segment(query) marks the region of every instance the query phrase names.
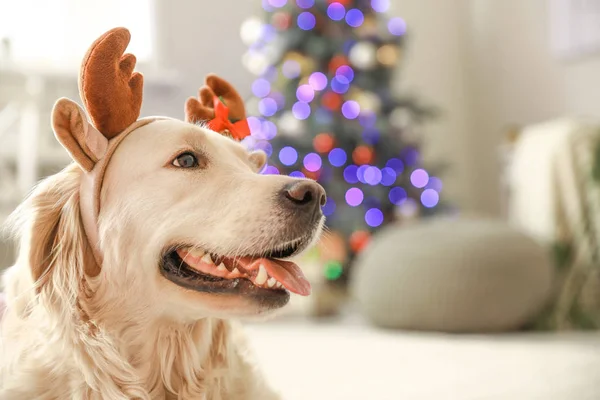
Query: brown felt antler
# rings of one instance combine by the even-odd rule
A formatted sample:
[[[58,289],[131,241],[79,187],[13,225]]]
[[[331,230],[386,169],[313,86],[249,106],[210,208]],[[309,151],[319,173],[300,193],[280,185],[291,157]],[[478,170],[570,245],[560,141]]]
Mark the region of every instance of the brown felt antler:
[[[190,97],[187,101],[185,106],[186,122],[197,123],[202,121],[206,121],[211,129],[224,134],[229,135],[239,140],[250,134],[250,132],[246,118],[246,113],[243,100],[239,94],[231,84],[223,79],[213,74],[209,74],[205,80],[205,85],[200,89],[198,98]]]
[[[134,55],[124,53],[130,41],[130,32],[124,28],[116,28],[109,31],[95,41],[87,52],[82,65],[79,80],[80,95],[94,125],[107,139],[111,139],[137,120],[140,114],[142,102],[143,84],[143,76],[139,73],[133,71],[137,60]]]

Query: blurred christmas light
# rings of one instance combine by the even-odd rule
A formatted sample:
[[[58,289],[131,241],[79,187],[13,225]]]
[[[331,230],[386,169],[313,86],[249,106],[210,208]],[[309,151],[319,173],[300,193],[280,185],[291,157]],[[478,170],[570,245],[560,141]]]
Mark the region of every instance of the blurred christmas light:
[[[270,142],[263,140],[257,142],[255,146],[254,145],[255,150],[260,150],[264,151],[267,155],[269,157],[271,156],[273,152],[273,148]]]
[[[298,152],[294,148],[290,146],[286,146],[281,149],[279,153],[279,158],[282,164],[287,166],[291,166],[295,164],[297,162],[298,158]]]
[[[380,132],[376,129],[365,129],[363,132],[362,137],[364,142],[368,144],[373,145],[377,143],[379,139],[380,135]]]
[[[364,145],[361,145],[356,147],[352,154],[352,158],[355,163],[359,165],[370,164],[373,160],[374,156],[372,148]]]
[[[344,165],[346,163],[347,159],[347,155],[346,153],[343,149],[339,148],[334,148],[336,149],[331,150],[328,157],[330,164],[335,167],[340,167]]]
[[[366,171],[369,167],[368,165],[360,165],[357,170],[357,178],[361,183],[365,184],[367,183],[364,177],[364,175]]]
[[[365,222],[371,227],[376,227],[380,226],[383,222],[384,220],[384,216],[382,211],[376,208],[370,208],[365,214]]]
[[[283,7],[287,4],[287,0],[268,0],[269,5],[273,6],[271,7],[279,8]]]
[[[331,81],[331,87],[332,91],[339,94],[343,94],[347,92],[350,86],[349,82],[347,78],[343,76],[335,76]]]
[[[330,19],[335,21],[339,21],[343,19],[346,13],[345,8],[342,4],[338,2],[334,2],[329,5],[327,9],[327,14]]]
[[[391,158],[393,159],[388,160],[386,164],[386,167],[393,169],[398,175],[401,174],[404,170],[404,164],[401,160],[396,158]]]
[[[368,167],[364,174],[364,180],[365,180],[367,184],[374,186],[380,183],[382,179],[382,171],[378,168],[373,166],[369,166],[371,167]]]
[[[300,171],[294,171],[289,174],[290,177],[299,178],[305,178],[305,175]]]
[[[364,198],[364,195],[362,191],[358,188],[354,187],[347,190],[345,197],[346,201],[347,204],[353,207],[359,206],[362,202]]]
[[[438,204],[439,200],[439,196],[438,192],[432,189],[425,189],[421,195],[421,202],[424,206],[428,208],[432,208],[436,206]]]
[[[262,98],[268,95],[271,89],[271,85],[270,85],[269,81],[263,78],[258,78],[260,79],[255,80],[252,85],[252,91],[255,96],[258,97]]]
[[[307,11],[299,14],[297,18],[297,23],[299,28],[303,30],[310,30],[314,28],[316,23],[316,19],[314,15]]]
[[[338,67],[335,73],[336,76],[341,76],[345,77],[348,82],[351,82],[354,78],[354,72],[351,67],[350,67],[346,65],[341,65],[343,66]]]
[[[366,112],[362,112],[359,116],[359,121],[360,125],[364,128],[370,128],[375,126],[377,119],[377,117],[375,113],[371,111],[364,111]]]
[[[296,92],[296,96],[299,101],[307,103],[311,102],[313,100],[315,96],[314,90],[311,85],[305,84],[299,86]]]
[[[376,48],[374,44],[370,42],[366,41],[360,41],[355,44],[350,50],[349,55],[350,60],[353,65],[360,69],[368,70],[374,68],[376,65]]]
[[[315,1],[313,0],[296,0],[296,4],[297,4],[299,8],[306,9],[311,8],[314,4]]]
[[[282,31],[286,30],[290,27],[291,23],[291,16],[289,13],[285,12],[278,12],[274,14],[271,20],[274,28],[275,28],[280,31]]]
[[[353,184],[357,183],[358,179],[357,175],[358,167],[355,165],[348,165],[344,170],[343,174],[344,178],[348,183]]]
[[[334,73],[340,67],[348,64],[348,59],[344,56],[339,54],[332,57],[328,65],[328,69],[330,73]]]
[[[399,205],[398,209],[400,214],[405,217],[407,218],[411,218],[415,217],[418,213],[419,209],[417,202],[413,199],[411,198],[407,198],[404,202]]]
[[[376,56],[379,63],[387,67],[391,67],[397,64],[399,54],[398,49],[394,46],[390,44],[387,44],[380,47],[377,51]]]
[[[263,26],[263,22],[256,17],[250,17],[243,22],[240,28],[240,35],[242,40],[245,44],[249,46],[255,43],[261,38]]]
[[[259,103],[259,111],[262,115],[267,116],[271,116],[275,114],[277,110],[277,105],[275,101],[271,98],[263,98]]]
[[[405,34],[406,32],[407,27],[405,22],[402,18],[396,17],[391,19],[388,22],[388,29],[391,34],[397,36],[401,36]]]
[[[371,7],[372,7],[374,11],[382,13],[388,11],[390,5],[390,1],[388,0],[371,0]]]
[[[384,186],[389,186],[393,185],[396,181],[397,177],[395,170],[391,168],[387,167],[386,167],[381,170],[382,175],[381,180],[381,184]]]
[[[325,204],[322,208],[322,211],[325,216],[330,216],[335,212],[336,206],[335,202],[332,198],[328,197]]]
[[[282,109],[285,105],[285,97],[282,93],[278,92],[271,92],[270,97],[276,102],[278,109]]]
[[[352,9],[347,12],[345,17],[346,23],[350,26],[355,28],[360,26],[363,24],[364,20],[364,16],[362,12],[358,9]]]
[[[325,154],[331,151],[335,143],[333,136],[327,133],[321,133],[314,137],[313,146],[317,152]]]
[[[280,173],[280,171],[274,166],[268,166],[263,170],[262,174],[269,175],[279,175]]]
[[[360,107],[356,101],[349,100],[349,101],[344,102],[342,106],[342,113],[346,119],[353,119],[357,118],[360,112]]]
[[[351,249],[356,253],[358,253],[365,249],[369,243],[371,238],[371,234],[369,232],[360,230],[361,231],[356,231],[352,233],[349,239],[349,244]]]
[[[421,169],[415,169],[411,174],[410,179],[412,184],[417,188],[424,188],[427,184],[429,180],[429,176],[427,172],[425,170]]]
[[[270,5],[269,0],[262,0],[262,7],[265,11],[270,12],[274,11],[275,9],[274,7]]]
[[[390,190],[389,195],[389,199],[392,204],[399,205],[406,201],[407,197],[407,192],[401,187],[395,187]]]
[[[321,167],[322,166],[322,162],[321,158],[318,154],[314,153],[308,153],[304,158],[303,162],[304,166],[307,171],[314,172],[318,171]]]
[[[324,89],[327,85],[327,77],[321,72],[315,72],[310,75],[309,80],[310,81],[308,81],[313,90],[319,91]]]
[[[402,150],[400,155],[404,160],[406,165],[411,166],[415,165],[419,163],[419,153],[416,148],[411,147],[407,147]]]
[[[300,64],[296,61],[292,60],[288,60],[283,63],[282,68],[282,72],[285,77],[289,79],[293,79],[299,76],[301,71]]]
[[[428,189],[432,189],[438,192],[439,194],[442,190],[443,186],[442,180],[436,177],[430,177],[428,183],[426,187]]]
[[[251,135],[254,136],[258,135],[261,133],[262,123],[260,119],[256,117],[252,116],[251,116],[247,118],[247,120],[251,133]]]
[[[275,27],[271,25],[267,24],[263,24],[261,33],[260,38],[264,43],[266,43],[270,42],[275,39],[277,33]]]
[[[325,265],[324,270],[324,274],[327,280],[334,280],[338,279],[342,276],[343,272],[343,268],[342,264],[338,261],[330,261],[326,264]]]
[[[295,118],[302,120],[307,119],[310,115],[311,111],[310,107],[307,103],[301,102],[297,102],[293,105],[292,110],[292,112]]]
[[[342,98],[339,94],[332,92],[326,92],[322,97],[322,105],[332,111],[337,111],[340,107],[342,104],[343,99]]]
[[[277,133],[277,128],[273,122],[269,121],[260,121],[260,127],[253,135],[256,139],[269,140],[273,139]]]

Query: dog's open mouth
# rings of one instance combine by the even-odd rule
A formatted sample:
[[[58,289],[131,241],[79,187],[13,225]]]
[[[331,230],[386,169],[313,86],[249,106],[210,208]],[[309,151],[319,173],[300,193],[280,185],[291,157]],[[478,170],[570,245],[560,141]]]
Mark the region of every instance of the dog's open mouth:
[[[310,295],[311,289],[310,285],[299,267],[294,262],[282,260],[295,254],[300,246],[289,245],[282,250],[267,252],[259,256],[247,256],[231,257],[210,253],[194,247],[181,247],[175,250],[168,251],[164,257],[161,266],[161,272],[168,279],[177,284],[186,288],[202,292],[247,295],[263,298],[285,297],[285,303],[289,297],[288,291],[304,296]]]

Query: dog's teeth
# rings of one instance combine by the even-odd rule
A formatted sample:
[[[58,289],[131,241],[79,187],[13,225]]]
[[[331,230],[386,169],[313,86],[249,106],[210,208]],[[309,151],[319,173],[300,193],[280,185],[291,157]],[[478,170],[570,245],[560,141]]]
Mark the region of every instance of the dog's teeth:
[[[222,272],[227,271],[227,270],[224,264],[222,263],[221,262],[217,268],[217,272],[218,271]]]
[[[231,274],[240,274],[240,272],[237,268],[236,266],[233,271],[232,270]]]
[[[258,273],[255,280],[256,284],[261,285],[262,285],[267,281],[268,277],[267,272],[263,264],[260,264]]]
[[[277,281],[272,277],[268,279],[267,283],[269,288],[273,288],[277,282]]]
[[[213,264],[212,258],[211,258],[210,254],[206,253],[201,259],[202,262],[209,264]]]
[[[191,249],[193,250],[189,250],[188,253],[195,257],[199,258],[203,257],[205,253],[203,250],[199,249]]]
[[[281,288],[283,287],[281,283],[279,282],[278,281],[275,285],[276,288]]]

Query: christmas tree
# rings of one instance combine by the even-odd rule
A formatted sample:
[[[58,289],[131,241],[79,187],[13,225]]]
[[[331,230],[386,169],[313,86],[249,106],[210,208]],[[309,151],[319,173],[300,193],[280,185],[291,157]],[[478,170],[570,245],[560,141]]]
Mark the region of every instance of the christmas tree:
[[[410,97],[405,97],[395,89],[392,80],[402,61],[407,29],[405,22],[400,18],[387,18],[385,14],[389,7],[389,0],[262,0],[267,19],[250,18],[241,26],[241,37],[250,48],[243,58],[244,65],[258,78],[252,84],[253,97],[247,103],[250,114],[262,116],[249,119],[252,135],[244,140],[248,147],[264,149],[270,157],[269,164],[263,173],[288,175],[315,179],[325,187],[328,195],[327,203],[323,208],[329,230],[345,241],[348,254],[341,263],[339,256],[325,268],[325,275],[332,280],[344,281],[353,257],[363,249],[374,231],[391,222],[433,214],[438,206],[441,182],[422,167],[418,146],[423,124],[432,114],[432,110]]]

